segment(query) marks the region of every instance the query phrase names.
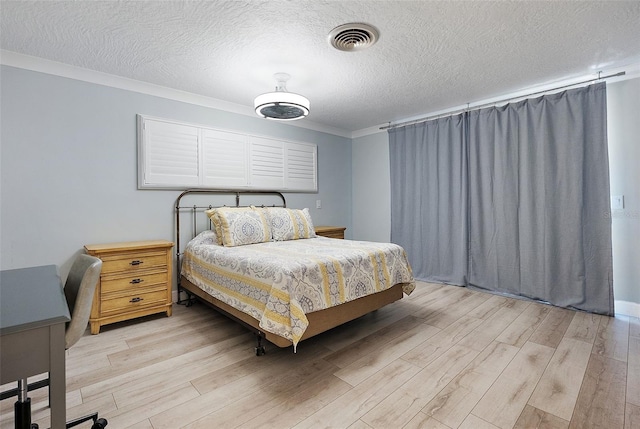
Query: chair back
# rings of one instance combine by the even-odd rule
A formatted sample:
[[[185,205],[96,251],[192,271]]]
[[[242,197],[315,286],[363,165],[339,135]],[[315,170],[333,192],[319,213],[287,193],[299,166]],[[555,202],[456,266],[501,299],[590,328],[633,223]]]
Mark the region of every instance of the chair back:
[[[78,341],[85,331],[89,320],[94,294],[100,275],[102,265],[102,261],[98,258],[85,254],[81,254],[76,259],[71,268],[64,287],[65,296],[71,313],[71,320],[66,327],[65,338],[65,348],[69,348]]]

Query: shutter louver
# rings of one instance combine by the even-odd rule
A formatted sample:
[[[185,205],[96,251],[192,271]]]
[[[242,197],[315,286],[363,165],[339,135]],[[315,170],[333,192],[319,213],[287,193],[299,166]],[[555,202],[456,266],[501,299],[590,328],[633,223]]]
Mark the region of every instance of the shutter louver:
[[[203,130],[202,134],[203,156],[203,163],[204,185],[211,187],[248,187],[248,182],[247,148],[248,144],[246,135],[211,130]]]
[[[250,161],[251,187],[259,189],[283,189],[284,185],[284,150],[282,142],[274,140],[258,138],[251,138],[251,156]]]
[[[293,143],[289,143],[286,147],[286,158],[285,162],[286,168],[285,184],[287,189],[296,190],[317,190],[316,163],[316,147],[312,145],[306,145]]]
[[[144,125],[144,133],[146,142],[145,153],[145,169],[144,180],[145,184],[181,186],[194,186],[199,184],[198,152],[198,130],[192,127],[171,123],[156,121],[146,121]]]

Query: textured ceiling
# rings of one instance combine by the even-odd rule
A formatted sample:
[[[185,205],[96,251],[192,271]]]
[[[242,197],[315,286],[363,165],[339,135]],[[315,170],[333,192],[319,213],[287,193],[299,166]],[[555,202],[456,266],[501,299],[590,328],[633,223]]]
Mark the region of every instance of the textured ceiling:
[[[250,107],[256,95],[274,90],[273,73],[286,72],[292,76],[287,89],[307,96],[311,102],[311,113],[305,121],[352,131],[473,102],[547,82],[640,62],[640,2],[597,1],[489,2],[416,1],[272,1],[126,1],[114,2],[76,1],[0,2],[1,47],[3,49],[190,92]],[[367,50],[347,53],[332,49],[326,37],[334,27],[349,22],[368,22],[380,30],[379,42]]]

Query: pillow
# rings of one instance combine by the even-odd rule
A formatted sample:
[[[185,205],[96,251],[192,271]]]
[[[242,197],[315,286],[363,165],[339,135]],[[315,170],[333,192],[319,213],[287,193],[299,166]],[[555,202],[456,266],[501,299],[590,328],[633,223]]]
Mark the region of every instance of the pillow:
[[[219,218],[217,214],[217,209],[209,209],[205,211],[205,213],[211,221],[215,235],[216,241],[218,245],[223,245],[222,238],[222,232],[220,223]]]
[[[269,207],[262,209],[267,213],[272,234],[273,240],[278,241],[292,240],[316,237],[309,210],[306,208],[302,210],[274,207]]]
[[[215,226],[218,239],[226,247],[230,247],[251,244],[266,242],[271,240],[271,231],[265,215],[262,211],[252,207],[242,208],[221,207],[207,212]]]

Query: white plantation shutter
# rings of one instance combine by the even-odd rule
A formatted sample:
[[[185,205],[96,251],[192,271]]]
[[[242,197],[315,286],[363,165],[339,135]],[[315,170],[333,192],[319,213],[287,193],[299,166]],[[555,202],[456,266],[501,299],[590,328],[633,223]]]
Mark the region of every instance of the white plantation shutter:
[[[250,184],[252,188],[267,189],[284,189],[284,164],[285,162],[283,142],[275,140],[253,137],[250,140],[251,144],[250,153]]]
[[[317,190],[317,178],[316,165],[317,149],[315,145],[294,143],[289,143],[286,145],[285,160],[285,181],[287,190]]]
[[[195,186],[199,184],[198,145],[198,130],[188,126],[159,121],[145,121],[143,132],[146,138],[146,144],[144,148],[144,160],[143,179],[145,184],[180,186]]]
[[[316,144],[283,141],[162,119],[138,115],[138,148],[139,154],[138,177],[139,189],[152,188],[168,189],[190,187],[195,188],[244,189],[317,192],[317,148]]]
[[[248,140],[246,135],[239,134],[207,129],[203,129],[202,134],[203,162],[203,184],[207,187],[246,187],[248,184],[248,164],[247,160],[248,144]]]

